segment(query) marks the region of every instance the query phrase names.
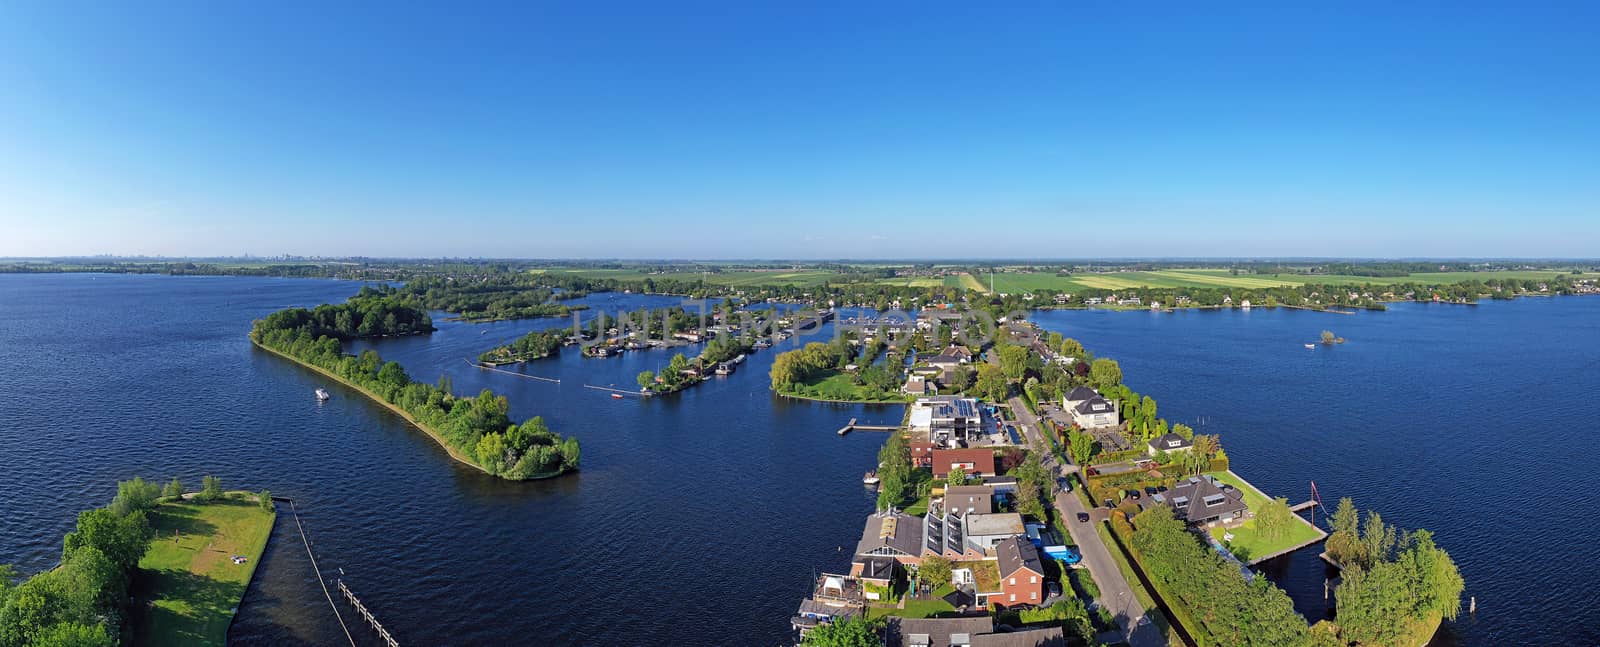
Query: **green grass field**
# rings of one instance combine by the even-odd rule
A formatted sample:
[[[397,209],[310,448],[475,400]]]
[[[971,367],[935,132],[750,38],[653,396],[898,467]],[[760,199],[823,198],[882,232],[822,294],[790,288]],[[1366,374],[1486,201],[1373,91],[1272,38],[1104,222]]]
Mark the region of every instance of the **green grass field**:
[[[873,388],[855,385],[850,374],[842,371],[836,371],[797,385],[785,394],[809,399],[859,402],[904,402],[908,397],[898,392],[882,393]]]
[[[734,287],[742,287],[766,285],[788,285],[805,286],[818,285],[830,280],[837,282],[843,279],[843,275],[832,270],[808,269],[785,270],[736,270],[704,274],[703,278],[710,284]],[[697,281],[702,279],[702,274],[697,271],[672,272],[665,274],[653,274],[643,269],[621,269],[545,270],[531,270],[535,273],[566,275],[600,279],[612,279],[624,281],[639,281],[649,277],[660,280]]]
[[[268,540],[276,514],[264,511],[253,501],[228,499],[208,504],[164,503],[158,506],[150,518],[157,535],[139,562],[139,583],[134,595],[151,603],[136,621],[135,645],[183,645],[210,646],[226,644],[227,631]],[[232,557],[239,554],[247,558],[244,564],[233,564]]]
[[[1233,529],[1215,528],[1210,529],[1211,535],[1226,546],[1237,557],[1246,562],[1316,539],[1319,535],[1316,529],[1305,523],[1294,523],[1279,537],[1271,539],[1262,536],[1256,528],[1256,521],[1252,519]],[[1209,474],[1221,482],[1232,485],[1244,494],[1245,503],[1253,513],[1267,503],[1267,499],[1253,488],[1246,485],[1238,478],[1227,472],[1214,472]],[[1233,534],[1232,541],[1223,541],[1224,534]]]
[[[1077,289],[1096,289],[1115,290],[1141,288],[1232,288],[1255,289],[1308,284],[1345,285],[1362,284],[1385,285],[1408,282],[1445,284],[1476,280],[1503,279],[1535,280],[1552,278],[1562,273],[1554,271],[1448,272],[1417,273],[1404,277],[1369,277],[1334,275],[1233,275],[1223,269],[1184,269],[1101,273],[1079,273],[1063,277],[1052,273],[997,273],[994,277],[995,290],[1004,293],[1018,293],[1044,289],[1062,291]]]

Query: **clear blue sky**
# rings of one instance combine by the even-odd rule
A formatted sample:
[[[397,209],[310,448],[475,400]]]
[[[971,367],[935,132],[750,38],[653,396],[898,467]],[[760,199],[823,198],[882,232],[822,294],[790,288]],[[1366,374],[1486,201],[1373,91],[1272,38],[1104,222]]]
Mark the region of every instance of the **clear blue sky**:
[[[568,3],[564,6],[382,3],[331,9],[313,2],[0,2],[0,255],[153,254],[749,258],[1228,256],[1600,256],[1600,4],[1508,3],[1499,8],[1458,3],[1335,3],[1338,9],[1175,3],[1143,9],[1064,2],[977,11],[972,3]]]

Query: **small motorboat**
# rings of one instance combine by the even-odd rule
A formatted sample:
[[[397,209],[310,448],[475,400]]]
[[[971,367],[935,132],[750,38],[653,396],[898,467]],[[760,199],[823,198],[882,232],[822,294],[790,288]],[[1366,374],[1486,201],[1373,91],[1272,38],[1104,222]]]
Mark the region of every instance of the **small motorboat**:
[[[614,399],[623,399],[622,395],[618,393],[611,393],[610,396]]]
[[[1303,345],[1306,347],[1304,348],[1311,349],[1315,349],[1315,344],[1311,343],[1307,343]]]
[[[881,481],[874,471],[867,471],[863,478],[863,483],[869,485],[876,485]]]
[[[324,389],[319,388],[315,390],[315,395],[318,401],[326,401],[330,399],[330,394]]]

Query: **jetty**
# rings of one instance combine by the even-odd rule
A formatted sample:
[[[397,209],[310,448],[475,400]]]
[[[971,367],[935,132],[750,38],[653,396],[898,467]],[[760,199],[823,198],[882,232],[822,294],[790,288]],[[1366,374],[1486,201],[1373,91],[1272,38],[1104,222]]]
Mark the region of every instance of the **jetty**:
[[[892,432],[900,429],[900,425],[868,425],[858,424],[858,418],[852,418],[849,422],[837,431],[837,435],[843,436],[855,430],[868,431],[881,431]]]
[[[650,393],[638,391],[633,391],[602,386],[584,384],[584,388],[592,389],[602,391],[628,396],[641,397],[649,397]]]
[[[337,587],[344,597],[371,626],[388,647],[399,647],[399,644],[367,608],[344,583],[341,577],[337,582]]]
[[[501,369],[482,363],[475,363],[468,359],[463,358],[465,362],[482,370],[533,380],[559,384],[561,380],[546,377],[530,375]]]

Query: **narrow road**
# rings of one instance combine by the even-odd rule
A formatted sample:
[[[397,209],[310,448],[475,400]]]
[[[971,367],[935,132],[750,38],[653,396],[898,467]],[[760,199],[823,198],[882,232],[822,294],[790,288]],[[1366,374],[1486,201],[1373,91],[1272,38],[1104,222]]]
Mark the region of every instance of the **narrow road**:
[[[1099,604],[1110,611],[1120,628],[1115,639],[1127,641],[1132,647],[1163,647],[1168,643],[1154,623],[1146,618],[1146,611],[1132,593],[1130,587],[1092,523],[1079,522],[1077,516],[1081,512],[1088,512],[1080,499],[1066,490],[1055,491],[1054,504],[1082,557],[1082,562],[1088,569],[1100,592]],[[1027,408],[1021,397],[1012,397],[1007,401],[1030,444],[1049,448],[1050,444],[1043,435],[1041,423]],[[1061,476],[1069,476],[1079,468],[1073,464],[1057,465],[1054,456],[1045,456],[1044,463],[1046,468]],[[996,360],[991,351],[990,361]]]

